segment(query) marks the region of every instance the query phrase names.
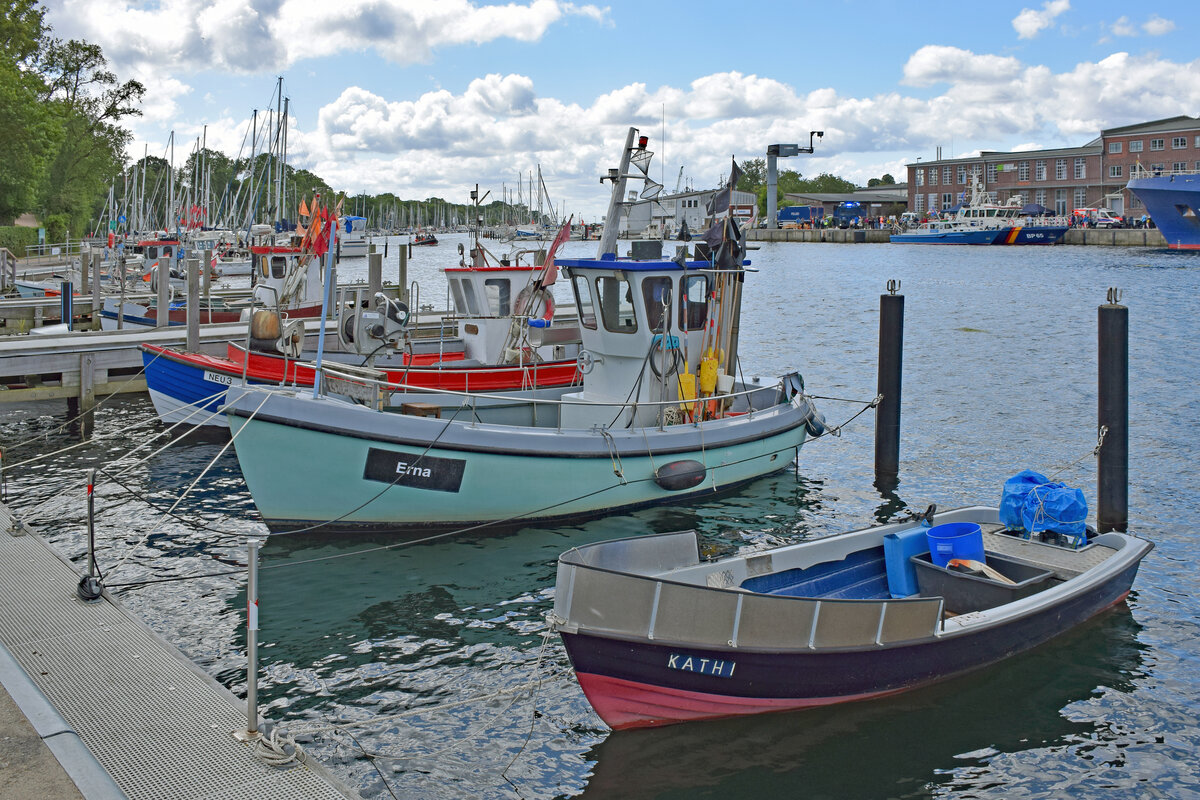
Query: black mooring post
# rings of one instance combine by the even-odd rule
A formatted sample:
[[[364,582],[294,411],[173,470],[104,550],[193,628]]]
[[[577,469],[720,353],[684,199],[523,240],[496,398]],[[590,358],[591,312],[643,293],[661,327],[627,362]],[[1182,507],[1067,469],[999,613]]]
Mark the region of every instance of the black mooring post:
[[[1119,304],[1121,291],[1110,287],[1107,297],[1108,302],[1098,308],[1098,426],[1103,435],[1098,454],[1098,485],[1097,528],[1100,533],[1127,530],[1128,508],[1128,308]]]
[[[875,461],[876,487],[882,491],[893,491],[898,484],[900,435],[903,335],[904,296],[896,293],[901,283],[894,279],[887,282],[888,294],[880,296],[880,316],[878,370],[878,395],[882,397],[876,409]]]

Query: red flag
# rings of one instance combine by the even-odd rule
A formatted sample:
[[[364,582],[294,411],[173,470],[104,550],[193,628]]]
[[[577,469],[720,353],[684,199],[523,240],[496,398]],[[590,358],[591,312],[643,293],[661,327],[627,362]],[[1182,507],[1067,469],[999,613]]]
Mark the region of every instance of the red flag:
[[[561,245],[569,239],[571,223],[573,219],[573,214],[561,228],[550,246],[543,268],[541,283],[543,287],[550,286],[556,281],[558,272],[555,260],[555,255]]]

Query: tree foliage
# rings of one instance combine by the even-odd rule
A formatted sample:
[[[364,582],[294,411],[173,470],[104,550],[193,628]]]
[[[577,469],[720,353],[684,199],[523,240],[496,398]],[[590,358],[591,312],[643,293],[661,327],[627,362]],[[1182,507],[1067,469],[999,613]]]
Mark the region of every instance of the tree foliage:
[[[17,216],[32,209],[36,201],[36,188],[63,136],[60,120],[51,108],[41,101],[47,88],[36,68],[45,43],[45,30],[42,19],[44,11],[29,0],[12,0],[0,14],[0,224],[8,224]]]

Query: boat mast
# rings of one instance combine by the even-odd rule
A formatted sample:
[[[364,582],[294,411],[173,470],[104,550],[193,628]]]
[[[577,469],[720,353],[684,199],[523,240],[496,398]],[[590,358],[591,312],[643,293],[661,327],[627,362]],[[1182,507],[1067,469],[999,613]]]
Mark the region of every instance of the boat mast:
[[[627,183],[630,161],[638,129],[630,126],[619,167],[615,169],[610,169],[608,175],[601,180],[612,180],[612,191],[602,233],[599,240],[597,258],[603,258],[606,253],[616,254],[616,244],[621,212],[624,206],[623,199]]]

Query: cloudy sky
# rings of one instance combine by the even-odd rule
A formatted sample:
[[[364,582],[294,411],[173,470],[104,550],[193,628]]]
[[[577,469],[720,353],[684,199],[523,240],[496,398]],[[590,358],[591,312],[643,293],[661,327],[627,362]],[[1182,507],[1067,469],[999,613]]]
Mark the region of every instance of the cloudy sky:
[[[826,132],[815,153],[785,162],[807,176],[829,171],[860,183],[887,172],[903,180],[904,164],[942,149],[945,156],[1084,144],[1107,127],[1183,114],[1200,115],[1200,6],[1190,2],[1071,0],[978,3],[878,0],[691,2],[566,2],[562,0],[346,0],[45,0],[54,35],[98,42],[121,78],[138,78],[149,88],[130,153],[163,155],[169,132],[175,131],[178,162],[206,124],[208,145],[235,156],[243,145],[252,111],[268,106],[279,75],[291,108],[290,161],[351,192],[393,192],[406,199],[438,196],[463,202],[474,183],[494,191],[541,164],[550,193],[569,212],[597,217],[607,202],[597,178],[615,162],[629,124],[651,136],[657,173],[671,190],[681,174],[696,187],[715,186],[733,157],[759,157],[770,142],[808,142],[810,129]]]

